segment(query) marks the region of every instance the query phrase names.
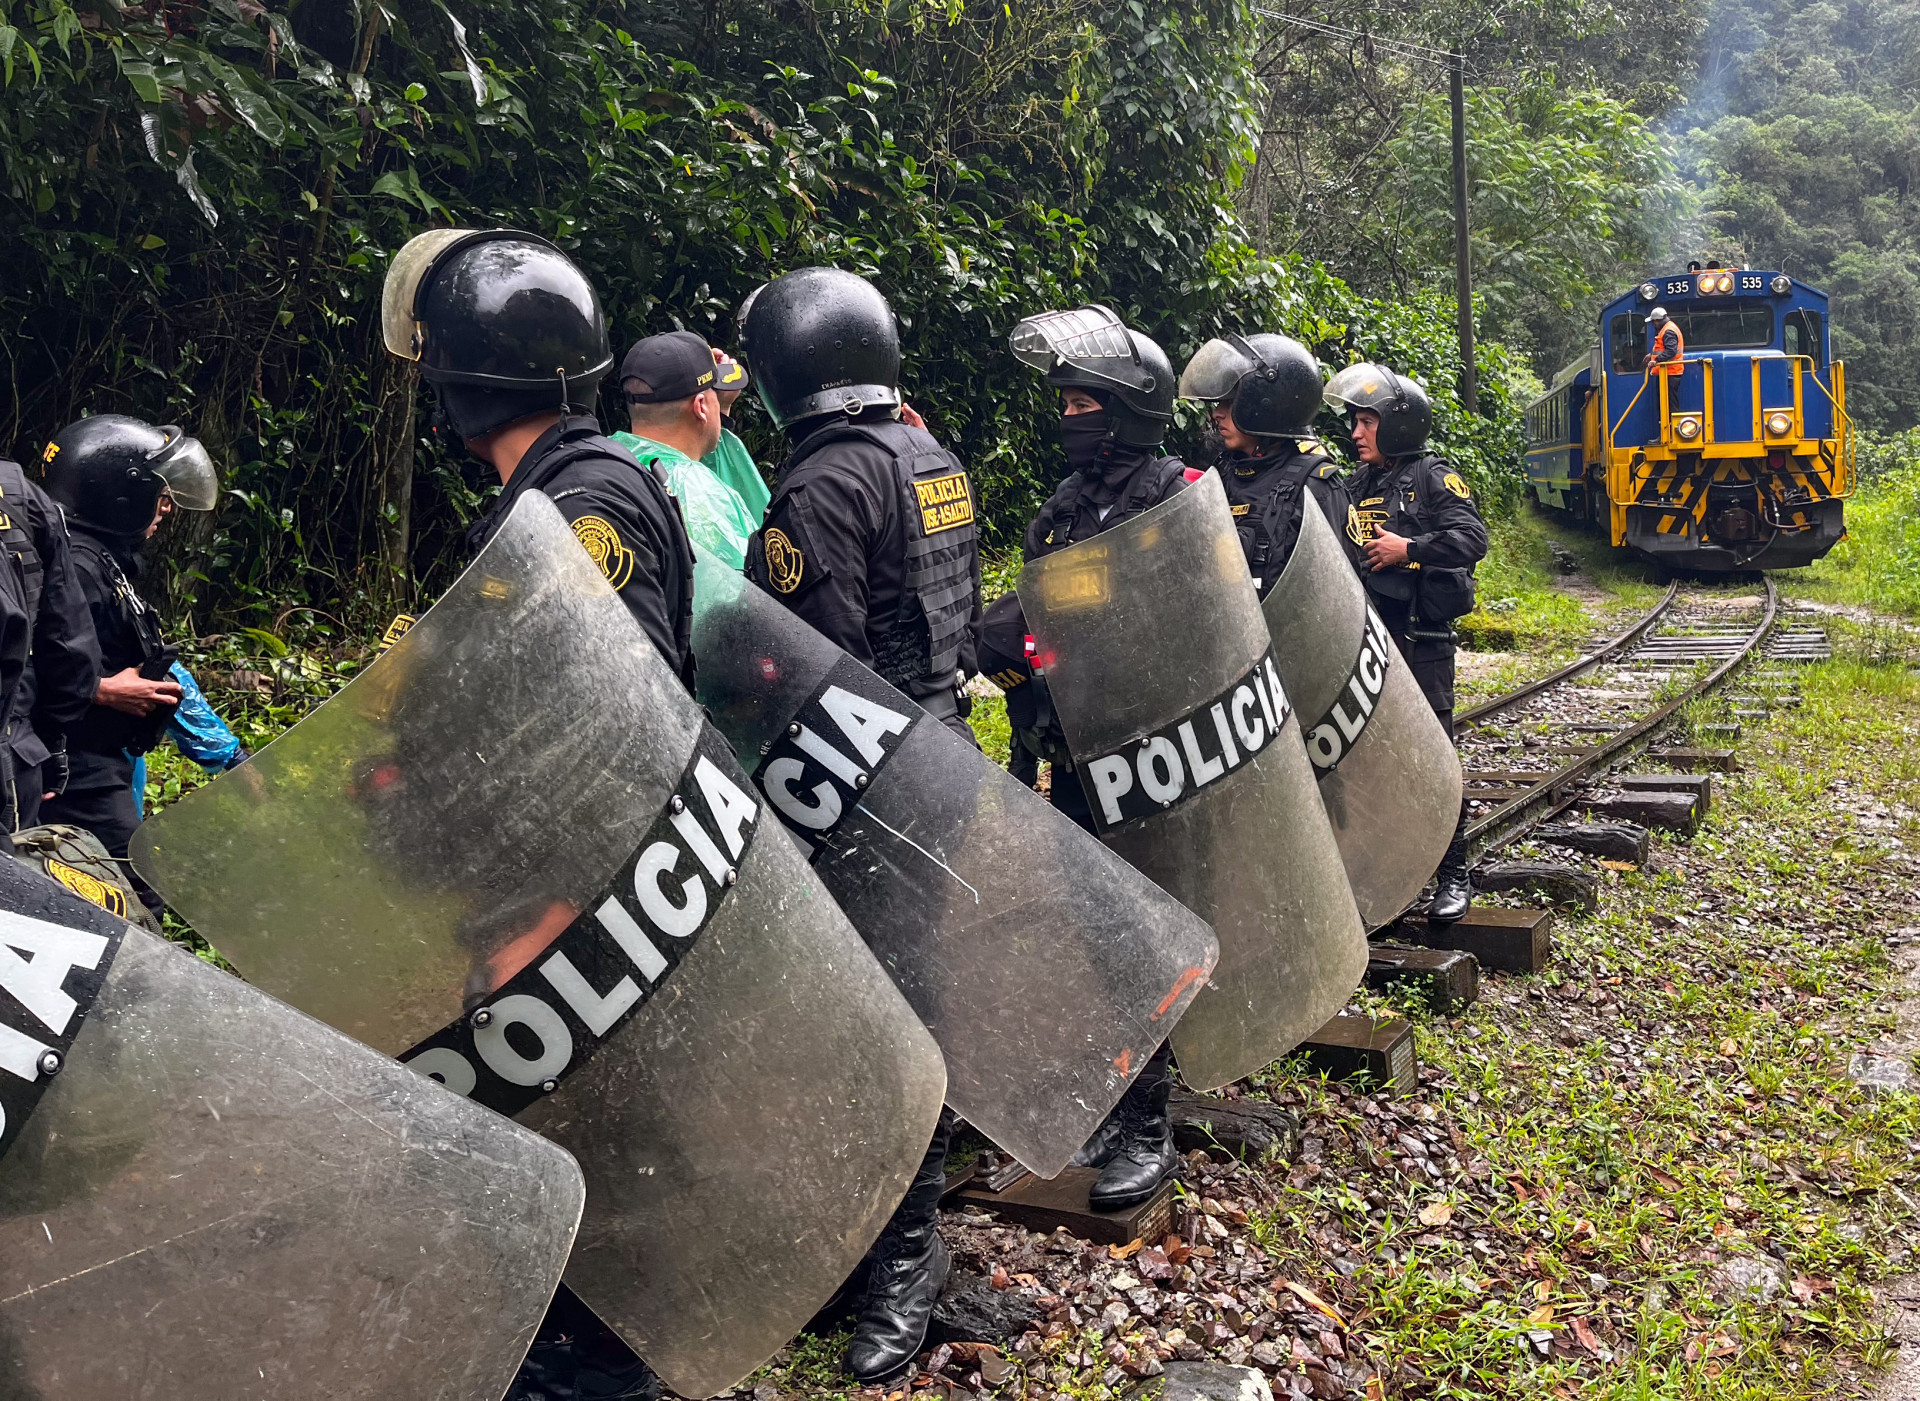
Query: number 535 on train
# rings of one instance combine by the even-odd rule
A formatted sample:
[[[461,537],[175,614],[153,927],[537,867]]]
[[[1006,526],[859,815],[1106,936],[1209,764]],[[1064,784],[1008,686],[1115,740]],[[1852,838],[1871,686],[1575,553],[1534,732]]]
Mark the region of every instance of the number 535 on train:
[[[1844,364],[1831,359],[1827,296],[1782,273],[1690,263],[1686,272],[1650,279],[1603,308],[1591,354],[1562,370],[1527,415],[1529,485],[1540,501],[1606,531],[1612,544],[1680,569],[1714,571],[1786,568],[1812,563],[1843,537],[1843,502],[1854,490],[1852,425],[1846,414]],[[1649,313],[1663,307],[1685,343],[1677,361],[1650,365]]]

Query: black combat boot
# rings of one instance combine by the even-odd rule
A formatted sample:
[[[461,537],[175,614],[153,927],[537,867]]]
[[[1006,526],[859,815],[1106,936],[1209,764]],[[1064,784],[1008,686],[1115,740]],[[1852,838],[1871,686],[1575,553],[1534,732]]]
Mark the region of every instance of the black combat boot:
[[[869,1276],[866,1299],[846,1355],[847,1370],[862,1384],[877,1381],[900,1371],[921,1351],[935,1304],[948,1278],[949,1253],[937,1230],[938,1208],[945,1184],[945,1164],[954,1121],[951,1111],[943,1109],[921,1166],[899,1207],[867,1257]]]
[[[1120,1108],[1117,1104],[1083,1146],[1069,1161],[1069,1167],[1105,1167],[1119,1149],[1122,1137]]]
[[[1119,1145],[1089,1192],[1089,1205],[1096,1210],[1120,1210],[1148,1199],[1179,1162],[1173,1142],[1168,1106],[1172,1085],[1169,1048],[1163,1044],[1143,1069],[1138,1079],[1130,1086],[1118,1105]]]
[[[1450,924],[1463,918],[1471,904],[1473,889],[1465,839],[1457,835],[1449,846],[1436,872],[1437,888],[1426,915],[1430,923]]]

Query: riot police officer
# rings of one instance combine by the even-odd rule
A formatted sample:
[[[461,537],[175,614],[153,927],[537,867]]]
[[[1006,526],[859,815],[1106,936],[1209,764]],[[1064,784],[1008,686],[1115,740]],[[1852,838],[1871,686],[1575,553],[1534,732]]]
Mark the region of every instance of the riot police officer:
[[[666,661],[691,692],[694,662],[690,643],[694,557],[680,511],[657,468],[649,471],[603,433],[593,411],[597,387],[613,364],[605,315],[596,291],[584,273],[551,242],[523,231],[434,230],[410,240],[395,257],[383,288],[383,336],[388,352],[416,364],[436,395],[435,425],[497,471],[504,490],[466,537],[475,552],[494,536],[524,491],[541,491],[554,501],[578,540]],[[656,1396],[660,1387],[650,1368],[564,1287],[557,1294],[509,1396],[519,1401],[556,1401],[594,1386],[605,1396]]]
[[[1355,503],[1347,519],[1347,536],[1362,555],[1361,574],[1374,607],[1407,660],[1412,674],[1450,736],[1454,704],[1456,639],[1452,623],[1473,607],[1473,570],[1488,550],[1488,533],[1463,478],[1427,447],[1432,420],[1431,402],[1418,384],[1382,365],[1363,363],[1339,372],[1325,388],[1325,402],[1347,414],[1361,468],[1349,491]],[[1432,922],[1457,922],[1470,906],[1472,889],[1464,838],[1464,803],[1455,836],[1437,871],[1438,887],[1427,914]]]
[[[791,271],[756,291],[744,311],[742,349],[762,404],[790,444],[764,519],[747,552],[747,575],[792,611],[972,743],[961,687],[975,668],[973,628],[979,612],[980,570],[972,485],[962,464],[933,437],[902,400],[899,387],[901,353],[896,317],[881,292],[856,274],[828,267]],[[954,1117],[944,1109],[918,1173],[864,1264],[865,1292],[845,1365],[863,1383],[892,1375],[918,1354],[950,1264],[936,1223]]]
[[[1100,534],[1168,499],[1197,475],[1160,449],[1173,414],[1176,385],[1171,363],[1156,341],[1123,325],[1115,312],[1092,306],[1032,316],[1019,324],[1009,338],[1015,356],[1038,370],[1061,395],[1060,435],[1070,472],[1027,527],[1023,556],[1031,560]],[[1170,1048],[1163,1042],[1074,1163],[1103,1170],[1088,1195],[1095,1209],[1118,1210],[1148,1199],[1177,1163],[1168,1108],[1172,1085]],[[1042,678],[1032,676],[1024,647],[1025,624],[1013,595],[998,601],[983,630],[982,668],[1017,683],[1008,688],[1009,719],[1018,741],[1051,761],[1051,803],[1089,832],[1095,831],[1090,802],[1074,769]]]
[[[1221,462],[1222,480],[1256,589],[1264,599],[1286,565],[1299,534],[1304,493],[1312,494],[1336,530],[1345,523],[1349,503],[1338,465],[1310,435],[1324,392],[1318,361],[1302,343],[1282,335],[1262,333],[1209,340],[1181,372],[1180,397],[1210,403],[1212,419],[1226,450]]]
[[[157,614],[134,587],[145,568],[139,552],[172,508],[211,511],[217,500],[218,475],[203,445],[174,425],[156,426],[122,415],[98,415],[70,424],[50,441],[43,458],[47,495],[64,510],[70,533],[71,558],[99,646],[100,672],[92,703],[67,733],[70,773],[64,791],[42,803],[41,818],[48,823],[66,823],[91,831],[115,858],[123,858],[141,815],[132,786],[136,758],[157,744],[182,692],[168,674],[177,650],[164,641]],[[157,910],[158,899],[142,887],[142,897]]]
[[[612,366],[606,319],[597,293],[583,272],[550,241],[518,230],[435,230],[412,238],[395,257],[383,290],[383,332],[388,351],[417,365],[436,395],[436,424],[498,472],[504,490],[466,537],[476,551],[492,537],[525,491],[540,490],[555,502],[580,542],[660,652],[691,690],[692,551],[679,509],[662,478],[604,435],[592,411],[598,385]]]
[[[0,458],[0,537],[18,575],[32,639],[31,657],[5,722],[5,793],[0,795],[0,819],[15,833],[38,823],[43,791],[65,789],[67,774],[66,731],[88,712],[100,677],[100,654],[86,598],[72,561],[68,528],[59,509],[17,462]]]

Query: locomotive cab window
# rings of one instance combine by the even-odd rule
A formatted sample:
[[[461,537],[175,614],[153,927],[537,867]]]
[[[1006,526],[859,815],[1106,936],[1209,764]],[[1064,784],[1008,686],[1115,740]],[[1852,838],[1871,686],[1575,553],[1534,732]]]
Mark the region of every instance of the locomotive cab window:
[[[1808,310],[1797,310],[1786,314],[1783,325],[1784,351],[1791,356],[1806,356],[1811,358],[1815,372],[1824,371],[1823,342],[1823,318],[1819,312]]]
[[[1672,320],[1683,336],[1688,354],[1709,350],[1754,349],[1772,346],[1774,339],[1773,306],[1753,299],[1678,308],[1672,312]],[[1637,371],[1642,367],[1648,346],[1645,314],[1630,313],[1613,317],[1609,325],[1611,358],[1615,372]]]

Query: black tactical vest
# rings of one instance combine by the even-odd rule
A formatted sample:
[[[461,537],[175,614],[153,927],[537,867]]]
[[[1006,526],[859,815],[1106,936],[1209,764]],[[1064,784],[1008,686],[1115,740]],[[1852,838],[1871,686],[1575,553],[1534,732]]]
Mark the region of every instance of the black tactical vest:
[[[1127,489],[1091,534],[1101,533],[1159,504],[1174,492],[1187,469],[1179,458],[1161,457],[1147,462],[1137,469]],[[1043,553],[1059,550],[1076,541],[1074,533],[1082,512],[1092,504],[1084,499],[1084,485],[1075,473],[1043,507],[1035,523],[1047,527],[1042,537]]]
[[[21,581],[30,634],[35,623],[44,585],[44,564],[39,555],[28,525],[28,487],[22,466],[16,462],[0,457],[0,547],[4,547]]]
[[[1307,480],[1332,461],[1322,453],[1296,450],[1276,471],[1266,496],[1249,502],[1243,518],[1253,538],[1246,550],[1250,572],[1263,598],[1277,580],[1298,539]],[[1344,526],[1344,521],[1331,521],[1336,531]],[[1236,517],[1244,514],[1238,504],[1234,509]]]
[[[152,671],[168,652],[157,613],[136,591],[107,545],[83,531],[75,531],[71,537],[72,550],[110,590],[122,624],[139,653],[130,659],[117,651],[103,634],[101,639],[104,664],[109,675],[129,665]],[[127,715],[96,703],[81,726],[87,741],[81,747],[108,753],[117,747],[136,757],[149,751],[159,743],[175,707],[158,706],[146,716]]]
[[[975,502],[970,480],[960,460],[922,433],[898,422],[851,423],[814,434],[805,441],[804,452],[787,466],[788,472],[832,442],[865,441],[885,452],[894,466],[907,542],[904,594],[898,626],[874,644],[875,669],[892,684],[911,695],[956,684],[961,649],[972,618],[978,545]]]

